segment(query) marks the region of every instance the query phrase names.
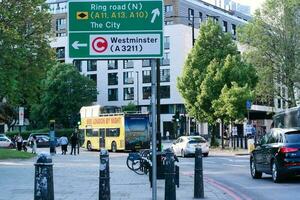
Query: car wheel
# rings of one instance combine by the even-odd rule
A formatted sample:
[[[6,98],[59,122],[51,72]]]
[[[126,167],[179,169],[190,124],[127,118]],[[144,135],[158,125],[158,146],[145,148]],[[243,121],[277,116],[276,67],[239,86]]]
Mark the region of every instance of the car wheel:
[[[207,157],[209,153],[203,153],[203,156],[206,157]]]
[[[87,142],[87,149],[88,151],[92,151],[92,147],[91,142]]]
[[[117,147],[116,142],[112,142],[111,147],[112,152],[116,152],[117,151]]]
[[[258,172],[256,168],[256,166],[253,158],[251,158],[250,163],[250,169],[251,175],[253,179],[260,179],[262,176],[262,172]]]
[[[278,183],[282,181],[282,175],[278,169],[278,166],[275,160],[274,162],[273,160],[272,165],[272,179],[274,183]]]
[[[185,157],[185,153],[183,149],[181,151],[181,157],[184,158]]]

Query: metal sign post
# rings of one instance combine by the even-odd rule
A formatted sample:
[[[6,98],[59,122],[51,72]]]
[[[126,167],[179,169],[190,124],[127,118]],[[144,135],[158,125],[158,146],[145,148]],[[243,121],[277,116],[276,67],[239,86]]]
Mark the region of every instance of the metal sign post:
[[[156,78],[156,62],[153,62],[156,60],[152,60],[151,65],[151,72],[152,76],[151,81],[151,108],[152,128],[152,200],[156,200],[157,198],[157,156],[157,148],[156,129],[156,113],[156,96],[157,98],[156,89],[156,85],[157,81]]]

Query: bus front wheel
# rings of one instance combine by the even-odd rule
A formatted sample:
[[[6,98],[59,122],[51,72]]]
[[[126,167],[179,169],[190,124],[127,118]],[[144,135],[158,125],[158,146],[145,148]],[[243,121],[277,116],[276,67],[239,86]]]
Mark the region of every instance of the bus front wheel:
[[[112,152],[116,152],[117,150],[117,146],[116,142],[112,142],[111,147]]]
[[[87,142],[87,149],[88,151],[92,151],[92,147],[91,142]]]

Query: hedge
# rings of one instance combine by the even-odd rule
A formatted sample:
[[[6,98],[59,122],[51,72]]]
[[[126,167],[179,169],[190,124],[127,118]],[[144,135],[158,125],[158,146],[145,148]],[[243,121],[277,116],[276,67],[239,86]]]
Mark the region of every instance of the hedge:
[[[49,129],[47,128],[44,129],[32,130],[21,131],[21,135],[23,139],[27,139],[31,133],[43,133],[47,134],[49,133]],[[56,137],[60,137],[64,135],[68,137],[72,137],[71,136],[74,131],[75,130],[71,128],[69,129],[56,129],[55,131],[55,135]],[[6,135],[7,136],[11,138],[20,133],[17,131],[10,131],[12,132],[7,132]]]

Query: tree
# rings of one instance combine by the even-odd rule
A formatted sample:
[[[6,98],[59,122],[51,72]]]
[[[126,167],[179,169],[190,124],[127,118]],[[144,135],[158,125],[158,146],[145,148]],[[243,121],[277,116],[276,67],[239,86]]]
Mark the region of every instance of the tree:
[[[186,108],[189,115],[195,117],[199,121],[206,121],[207,113],[211,111],[202,107],[198,104],[198,97],[202,90],[201,85],[207,73],[207,69],[212,60],[218,60],[216,61],[224,60],[228,54],[235,55],[237,54],[237,48],[232,40],[230,35],[223,32],[218,24],[212,20],[208,20],[205,24],[201,25],[199,36],[195,42],[195,46],[194,47],[189,54],[185,62],[182,76],[177,79],[177,86],[179,91],[184,99]]]
[[[230,123],[235,120],[243,120],[245,117],[245,113],[247,112],[246,105],[246,101],[248,100],[252,100],[253,98],[253,90],[246,84],[245,86],[241,87],[235,82],[231,82],[232,86],[230,89],[226,84],[223,88],[221,92],[220,97],[212,102],[212,106],[214,110],[214,115],[224,120],[225,123]]]
[[[138,109],[136,105],[132,102],[130,102],[125,106],[123,106],[122,110],[125,112],[134,112],[138,111]]]
[[[249,46],[247,54],[245,56],[248,60],[256,66],[260,80],[256,90],[258,94],[258,97],[265,101],[271,98],[279,97],[288,103],[289,107],[292,107],[296,105],[295,89],[300,79],[300,18],[299,14],[300,10],[300,0],[267,0],[261,9],[256,12],[253,20],[241,28],[238,32],[240,41]],[[283,92],[282,92],[278,84],[286,87],[288,96]]]
[[[0,3],[0,84],[0,102],[4,97],[7,101],[7,103],[14,107],[22,105],[28,108],[33,103],[37,103],[40,89],[40,82],[45,76],[47,70],[53,62],[53,51],[50,47],[49,42],[51,26],[51,16],[48,12],[44,0],[29,0],[25,1],[7,0],[2,0]]]
[[[75,69],[73,65],[67,64],[57,64],[52,68],[48,71],[46,79],[43,82],[43,92],[41,96],[41,104],[35,105],[31,116],[35,121],[40,122],[44,125],[48,123],[50,119],[55,119],[58,124],[61,124],[65,127],[71,127],[76,125],[76,117],[78,114],[81,107],[89,105],[96,99],[97,94],[96,83],[88,78],[82,75]]]
[[[234,56],[228,55],[224,61],[218,62],[214,59],[208,67],[208,71],[201,85],[201,91],[197,99],[197,105],[207,112],[204,113],[208,122],[213,123],[218,119],[228,118],[228,113],[224,113],[221,115],[216,115],[215,109],[213,106],[213,101],[221,101],[222,96],[221,95],[222,91],[226,86],[229,90],[233,86],[233,82],[243,87],[243,86],[247,85],[251,91],[255,88],[257,80],[255,69],[250,65],[241,60],[241,57],[238,55]],[[245,102],[241,109],[239,104],[234,105],[237,110],[241,111],[245,106]],[[242,112],[241,115],[243,115],[247,112]],[[238,99],[240,94],[236,94]]]

